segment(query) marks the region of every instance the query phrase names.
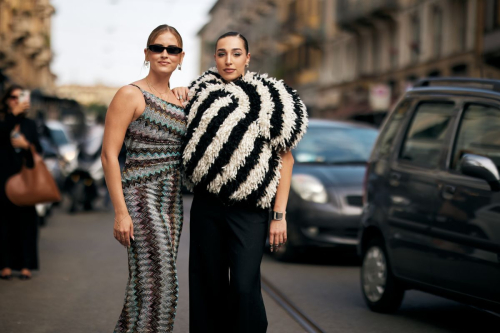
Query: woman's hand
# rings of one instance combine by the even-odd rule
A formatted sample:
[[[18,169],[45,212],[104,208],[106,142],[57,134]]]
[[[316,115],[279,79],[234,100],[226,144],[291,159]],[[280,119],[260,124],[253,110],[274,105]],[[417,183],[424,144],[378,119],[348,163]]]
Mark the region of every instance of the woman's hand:
[[[20,134],[16,137],[11,137],[11,143],[14,148],[20,148],[25,150],[29,149],[30,145],[30,143],[25,137],[23,134],[19,133]]]
[[[178,87],[173,89],[172,90],[172,91],[177,99],[183,101],[183,102],[187,102],[189,100],[188,97],[189,89],[186,87]]]
[[[285,217],[281,220],[272,220],[270,226],[269,238],[270,250],[271,252],[278,251],[281,246],[287,241],[287,225]]]
[[[16,116],[24,112],[31,107],[29,102],[23,102],[18,104],[12,109],[12,114]]]
[[[130,245],[130,239],[134,240],[133,229],[133,225],[131,217],[128,214],[124,216],[116,216],[114,226],[113,233],[115,238],[124,246],[129,247]]]

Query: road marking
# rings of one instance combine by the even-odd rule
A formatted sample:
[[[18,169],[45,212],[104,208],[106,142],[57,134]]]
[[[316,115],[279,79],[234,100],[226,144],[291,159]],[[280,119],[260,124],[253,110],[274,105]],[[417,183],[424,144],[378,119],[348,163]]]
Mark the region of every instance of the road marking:
[[[301,310],[299,309],[282,293],[264,277],[262,275],[261,279],[262,283],[262,289],[275,301],[300,325],[305,329],[307,333],[326,333],[316,323]]]

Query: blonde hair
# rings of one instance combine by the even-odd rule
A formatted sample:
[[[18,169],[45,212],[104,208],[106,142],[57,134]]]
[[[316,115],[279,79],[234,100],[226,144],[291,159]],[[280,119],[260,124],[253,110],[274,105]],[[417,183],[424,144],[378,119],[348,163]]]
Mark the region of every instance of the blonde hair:
[[[154,29],[150,34],[148,38],[146,47],[152,44],[157,37],[162,34],[166,32],[169,32],[173,34],[179,44],[179,47],[183,48],[183,43],[182,38],[178,31],[173,27],[165,24],[162,24]]]

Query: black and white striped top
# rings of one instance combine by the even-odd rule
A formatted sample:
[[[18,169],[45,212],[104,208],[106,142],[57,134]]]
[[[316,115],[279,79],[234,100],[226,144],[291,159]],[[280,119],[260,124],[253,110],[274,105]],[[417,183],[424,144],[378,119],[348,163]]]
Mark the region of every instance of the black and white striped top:
[[[307,128],[307,118],[306,107],[294,90],[281,81],[248,71],[241,79],[225,84],[215,68],[211,68],[190,84],[190,101],[185,110],[188,117],[187,130],[183,153],[183,168],[188,187],[199,186],[216,195],[225,203],[245,202],[257,207],[268,208],[272,205],[280,179],[281,159],[280,152],[294,148],[301,139]]]

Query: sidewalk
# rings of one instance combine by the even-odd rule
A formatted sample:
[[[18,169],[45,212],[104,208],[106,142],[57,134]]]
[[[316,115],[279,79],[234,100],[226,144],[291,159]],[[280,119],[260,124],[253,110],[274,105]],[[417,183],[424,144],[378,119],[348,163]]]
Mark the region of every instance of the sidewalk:
[[[112,237],[113,213],[106,211],[69,215],[62,211],[57,211],[48,221],[48,225],[40,230],[40,272],[35,272],[32,280],[22,281],[16,278],[10,281],[0,280],[0,333],[83,333],[96,332],[111,333],[121,310],[128,273],[125,249]],[[178,263],[178,272],[180,287],[180,296],[175,327],[175,333],[188,333],[188,288],[189,206],[191,201],[187,198],[185,204],[185,212],[186,218],[179,250]],[[269,325],[268,333],[286,333],[305,332],[277,304],[264,293]],[[220,314],[223,321],[225,314]]]

